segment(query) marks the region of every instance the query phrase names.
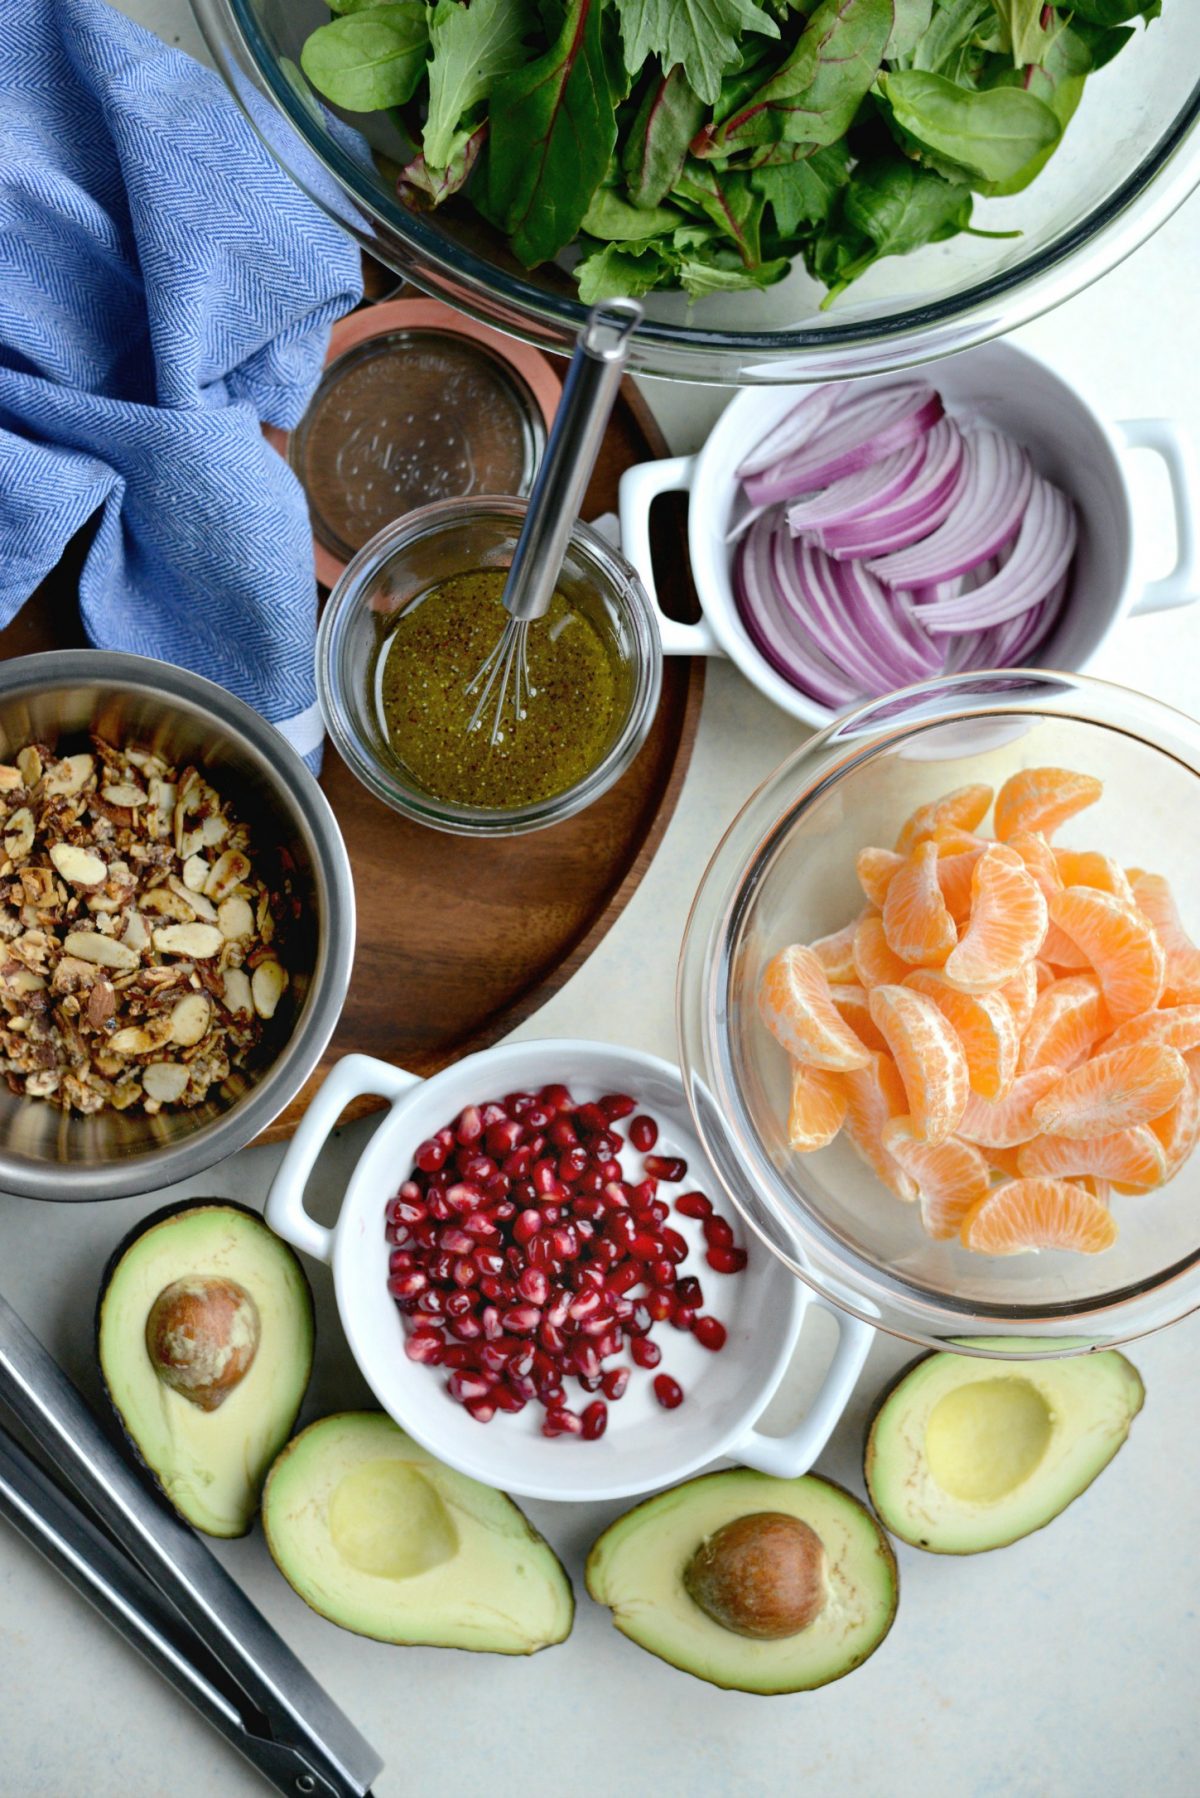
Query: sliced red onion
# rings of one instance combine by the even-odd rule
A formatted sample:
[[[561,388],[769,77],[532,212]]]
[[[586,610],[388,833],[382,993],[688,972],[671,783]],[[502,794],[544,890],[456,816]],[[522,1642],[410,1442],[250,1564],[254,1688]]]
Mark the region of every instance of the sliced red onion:
[[[737,467],[736,474],[741,479],[760,472],[793,454],[808,442],[849,388],[849,384],[833,382],[818,387],[804,395],[766,434]]]
[[[989,628],[1007,622],[1043,599],[1064,577],[1074,554],[1077,532],[1074,508],[1064,494],[1037,476],[1011,555],[990,581],[954,598],[941,599],[914,608],[920,623],[932,634]]]
[[[933,532],[950,514],[967,477],[963,437],[952,420],[943,417],[923,439],[927,452],[918,474],[891,505],[883,505],[858,518],[835,521],[817,532],[823,547],[840,561],[855,555],[862,558],[890,554]]]
[[[859,690],[833,667],[789,613],[771,579],[769,565],[774,530],[769,522],[760,522],[739,547],[734,568],[735,593],[739,614],[750,638],[766,661],[785,679],[819,703],[838,710],[859,697]]]
[[[844,601],[847,620],[860,631],[884,677],[894,685],[927,678],[941,669],[942,653],[930,641],[918,624],[905,616],[888,590],[863,565],[852,563],[833,563],[833,580]]]
[[[833,408],[818,440],[763,471],[742,476],[747,496],[754,505],[805,495],[839,478],[875,463],[923,435],[944,414],[940,396],[925,383],[913,382],[886,389],[872,389]]]
[[[888,584],[910,589],[951,579],[999,552],[1016,534],[1033,488],[1033,469],[1025,452],[1014,441],[991,429],[983,428],[966,433],[964,443],[966,474],[949,515],[938,529],[911,547],[868,561],[872,571]]]
[[[788,521],[793,535],[829,524],[847,522],[889,504],[906,491],[924,463],[931,431],[899,451],[812,494],[803,496],[788,508]]]

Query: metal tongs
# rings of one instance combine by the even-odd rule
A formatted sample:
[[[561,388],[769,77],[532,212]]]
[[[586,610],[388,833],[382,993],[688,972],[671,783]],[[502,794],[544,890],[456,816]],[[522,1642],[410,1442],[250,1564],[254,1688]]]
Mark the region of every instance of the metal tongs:
[[[196,1709],[278,1789],[299,1798],[365,1798],[383,1763],[195,1534],[145,1487],[101,1429],[77,1389],[7,1303],[0,1296],[0,1398],[92,1516],[61,1488],[7,1430],[0,1427],[0,1515],[5,1516]]]

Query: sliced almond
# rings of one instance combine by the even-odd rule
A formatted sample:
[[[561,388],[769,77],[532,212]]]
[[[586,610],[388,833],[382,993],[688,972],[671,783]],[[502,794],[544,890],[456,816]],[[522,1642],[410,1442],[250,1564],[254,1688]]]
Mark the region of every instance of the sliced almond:
[[[122,940],[133,950],[139,952],[150,944],[150,934],[139,911],[133,909],[129,915]]]
[[[47,796],[72,796],[82,790],[95,771],[95,759],[90,753],[80,753],[65,757],[51,764],[44,777],[43,793]]]
[[[250,978],[242,968],[227,968],[224,973],[224,1003],[229,1012],[251,1014],[254,1009]]]
[[[51,862],[63,879],[78,887],[89,888],[100,886],[108,877],[108,865],[103,859],[89,850],[66,842],[61,842],[52,846],[49,853]]]
[[[203,892],[210,870],[210,866],[205,857],[197,854],[187,860],[183,868],[183,882],[190,892]]]
[[[66,954],[92,964],[123,970],[134,970],[139,964],[139,957],[135,950],[124,942],[97,932],[71,931],[64,940],[62,946]]]
[[[0,791],[10,791],[20,789],[24,784],[19,767],[0,763]]]
[[[25,859],[31,851],[34,839],[35,826],[32,813],[28,807],[21,807],[6,821],[4,837],[5,852],[12,861],[17,862]]]
[[[224,899],[217,911],[217,923],[223,937],[229,941],[247,940],[254,935],[254,913],[248,901],[239,895]]]
[[[149,796],[153,809],[149,822],[153,836],[160,840],[169,837],[172,831],[177,788],[174,784],[158,778],[152,778],[149,783]]]
[[[139,1055],[152,1053],[165,1045],[172,1037],[171,1019],[168,1015],[147,1020],[144,1024],[129,1026],[114,1032],[108,1040],[108,1050],[118,1055]]]
[[[188,994],[177,1002],[170,1015],[171,1039],[180,1046],[191,1046],[201,1041],[209,1027],[211,1008],[207,994],[199,991]]]
[[[189,1072],[186,1067],[175,1063],[150,1063],[144,1070],[142,1078],[143,1088],[147,1097],[161,1104],[171,1104],[181,1098],[188,1084]]]
[[[250,983],[255,1012],[265,1020],[273,1016],[288,984],[288,976],[279,962],[274,960],[262,961],[255,969]]]
[[[226,839],[229,830],[228,821],[218,810],[206,816],[199,827],[203,847],[208,848],[216,847]]]
[[[26,968],[17,968],[2,977],[3,986],[8,990],[21,995],[45,989],[46,983],[43,977]]]
[[[17,755],[16,762],[22,778],[22,782],[27,790],[32,790],[42,777],[43,765],[39,751],[33,745],[23,748]]]
[[[53,1070],[41,1070],[27,1076],[24,1090],[30,1097],[48,1097],[57,1091],[61,1078],[60,1072]]]
[[[105,785],[101,790],[101,797],[110,805],[132,809],[139,808],[147,803],[148,793],[138,785],[124,782]]]
[[[206,922],[215,924],[217,920],[216,908],[204,894],[190,890],[186,885],[175,876],[169,876],[168,886],[186,903],[190,906],[192,914]]]
[[[148,780],[165,775],[168,766],[156,753],[131,746],[124,751],[125,758],[129,764],[138,769]]]
[[[207,959],[216,955],[222,946],[223,939],[219,930],[215,926],[200,922],[174,924],[154,929],[152,936],[153,944],[160,952],[202,959]]]
[[[154,888],[142,895],[139,903],[143,910],[184,923],[193,921],[197,915],[189,898],[182,897],[169,883]]]
[[[228,850],[221,855],[208,877],[204,891],[207,896],[217,902],[232,894],[249,876],[251,869],[250,859],[238,850]]]

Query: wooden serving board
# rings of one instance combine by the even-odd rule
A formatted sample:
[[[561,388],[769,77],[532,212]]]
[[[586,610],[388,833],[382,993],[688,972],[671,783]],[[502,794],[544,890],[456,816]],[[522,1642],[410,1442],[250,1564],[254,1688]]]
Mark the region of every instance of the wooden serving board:
[[[704,687],[702,659],[666,658],[660,706],[648,740],[622,780],[590,808],[557,826],[512,840],[472,840],[433,831],[397,816],[363,789],[327,741],[321,784],[342,828],[354,875],[358,909],[357,955],[344,1012],[317,1074],[261,1139],[276,1140],[291,1135],[330,1064],[349,1051],[366,1052],[426,1075],[494,1041],[535,1010],[593,951],[635,891],[670,820],[690,758]],[[79,541],[0,638],[0,657],[85,643],[75,598],[83,544]],[[634,462],[667,455],[668,448],[640,393],[624,384],[587,496],[584,517],[616,509],[619,474]],[[670,616],[688,622],[700,615],[688,571],[682,496],[659,501],[653,523],[660,602]],[[350,1115],[366,1113],[376,1103],[367,1098]]]

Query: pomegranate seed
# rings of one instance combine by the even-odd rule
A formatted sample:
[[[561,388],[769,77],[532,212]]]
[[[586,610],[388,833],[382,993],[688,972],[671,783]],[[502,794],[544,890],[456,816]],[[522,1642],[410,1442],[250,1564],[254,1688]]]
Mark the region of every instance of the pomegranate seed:
[[[436,1288],[430,1288],[422,1297],[422,1309],[426,1312],[439,1318],[445,1314],[446,1294]]]
[[[483,1134],[483,1123],[480,1109],[475,1106],[468,1106],[461,1112],[454,1129],[454,1137],[458,1144],[466,1146],[474,1143]]]
[[[552,1383],[538,1388],[537,1395],[539,1400],[545,1407],[552,1409],[562,1406],[565,1401],[565,1390],[561,1384]]]
[[[504,1110],[509,1116],[520,1119],[535,1102],[533,1094],[526,1092],[513,1092],[506,1095],[502,1102]]]
[[[511,1351],[508,1356],[507,1366],[510,1378],[527,1377],[535,1365],[535,1352],[531,1343],[523,1342]]]
[[[606,1289],[610,1295],[623,1295],[644,1279],[644,1269],[634,1262],[626,1262],[609,1274],[605,1282]]]
[[[549,1141],[557,1148],[563,1150],[577,1148],[579,1141],[578,1134],[568,1118],[556,1115],[551,1121],[547,1130]]]
[[[451,1397],[456,1402],[464,1405],[470,1401],[484,1399],[490,1391],[490,1384],[486,1377],[475,1373],[464,1372],[451,1373],[447,1383],[447,1389]]]
[[[534,1207],[518,1213],[513,1221],[512,1232],[514,1239],[521,1244],[528,1244],[542,1227],[542,1219],[540,1214]]]
[[[517,1414],[523,1410],[527,1402],[526,1398],[515,1391],[509,1386],[496,1386],[491,1390],[490,1399],[496,1410],[511,1414]]]
[[[621,1296],[610,1297],[610,1303],[614,1318],[622,1324],[633,1316],[635,1308],[634,1302]]]
[[[574,1182],[577,1192],[589,1196],[593,1196],[600,1193],[604,1186],[604,1180],[597,1167],[589,1165],[588,1169]]]
[[[511,1180],[517,1180],[526,1176],[533,1164],[534,1156],[531,1147],[527,1144],[523,1144],[506,1156],[501,1166],[501,1172]]]
[[[621,1182],[623,1172],[620,1162],[615,1158],[602,1159],[596,1164],[603,1181],[607,1183]]]
[[[573,1296],[572,1292],[563,1286],[555,1289],[546,1312],[546,1321],[559,1328],[566,1322]]]
[[[703,1304],[703,1294],[699,1280],[693,1276],[687,1276],[676,1283],[676,1295],[680,1302],[698,1308]]]
[[[455,1262],[455,1258],[451,1255],[444,1253],[439,1253],[431,1257],[428,1263],[428,1272],[432,1280],[444,1283],[451,1279]]]
[[[563,1214],[561,1206],[557,1203],[546,1202],[541,1205],[541,1215],[544,1226],[550,1227],[559,1223]]]
[[[429,1218],[437,1222],[445,1222],[454,1215],[454,1209],[449,1200],[445,1190],[431,1190],[428,1196],[428,1212]]]
[[[551,1122],[556,1113],[539,1100],[535,1100],[533,1104],[526,1110],[523,1120],[527,1129],[534,1131],[544,1131]]]
[[[595,1347],[589,1343],[583,1343],[572,1352],[576,1374],[584,1378],[597,1378],[601,1372],[601,1358]]]
[[[555,1256],[550,1233],[535,1236],[528,1244],[527,1249],[528,1262],[533,1266],[548,1270],[557,1270],[561,1265]]]
[[[566,1345],[566,1336],[562,1329],[543,1318],[538,1330],[538,1339],[543,1349],[549,1354],[556,1356],[561,1354]]]
[[[614,1122],[631,1114],[636,1108],[636,1101],[627,1094],[615,1093],[602,1097],[598,1102],[601,1111],[609,1122]]]
[[[617,1212],[624,1212],[630,1210],[630,1193],[628,1187],[620,1180],[607,1182],[603,1189],[603,1198],[606,1210]]]
[[[445,1346],[443,1336],[431,1329],[419,1329],[414,1331],[406,1338],[405,1351],[408,1358],[415,1362],[436,1366],[441,1363]]]
[[[653,1321],[665,1321],[671,1314],[674,1308],[675,1302],[673,1293],[665,1289],[653,1289],[644,1302],[645,1308]]]
[[[717,1352],[723,1348],[727,1339],[727,1332],[724,1325],[713,1316],[702,1316],[697,1318],[693,1327],[694,1335],[701,1345],[710,1351]]]
[[[718,1273],[733,1274],[741,1271],[746,1267],[748,1258],[746,1250],[736,1248],[728,1248],[712,1247],[707,1252],[706,1259],[709,1265]]]
[[[724,1218],[714,1215],[704,1220],[702,1228],[704,1239],[709,1246],[725,1249],[734,1247],[734,1236],[732,1228]]]
[[[457,1370],[472,1369],[476,1366],[478,1351],[465,1344],[453,1343],[447,1345],[443,1357],[443,1365]]]
[[[653,1322],[648,1305],[644,1302],[635,1305],[632,1314],[627,1323],[627,1327],[631,1336],[644,1336],[648,1334],[652,1327]]]
[[[577,1126],[589,1136],[607,1134],[609,1120],[599,1105],[590,1102],[579,1105],[574,1114],[574,1120]]]
[[[385,1228],[385,1239],[389,1244],[398,1247],[404,1247],[415,1240],[414,1233],[407,1225],[396,1223],[388,1223]]]
[[[501,1104],[493,1101],[481,1107],[481,1118],[485,1129],[495,1123],[504,1121],[507,1117],[504,1108]]]
[[[473,1260],[463,1257],[455,1261],[452,1278],[457,1285],[464,1288],[474,1285],[479,1277],[479,1272]]]
[[[658,1139],[658,1126],[652,1118],[644,1114],[633,1118],[628,1130],[629,1141],[632,1147],[640,1153],[645,1153],[653,1149]]]
[[[552,1083],[543,1087],[538,1095],[539,1103],[554,1112],[561,1113],[572,1109],[574,1102],[568,1088],[560,1083]]]
[[[600,1265],[610,1267],[621,1258],[620,1251],[615,1242],[606,1238],[596,1241],[592,1249],[592,1260]]]
[[[558,1171],[560,1179],[572,1184],[578,1181],[587,1171],[590,1165],[590,1161],[586,1151],[580,1146],[565,1146],[564,1151],[559,1160]]]
[[[625,1341],[624,1333],[615,1326],[597,1340],[596,1346],[602,1360],[619,1353],[624,1349]]]
[[[450,1333],[459,1341],[468,1342],[479,1340],[483,1334],[483,1326],[479,1319],[472,1313],[467,1314],[450,1320],[447,1327]]]
[[[507,1372],[508,1352],[504,1344],[511,1339],[500,1336],[493,1340],[485,1341],[478,1351],[478,1364],[480,1369],[495,1378]]]
[[[547,1147],[547,1139],[543,1131],[539,1131],[530,1136],[528,1144],[534,1162],[543,1157]]]
[[[490,1423],[495,1415],[496,1405],[489,1400],[467,1401],[465,1408],[475,1421],[483,1424]]]
[[[497,1226],[512,1219],[516,1214],[516,1207],[507,1197],[509,1183],[504,1175],[498,1175],[493,1180],[488,1182],[487,1191],[489,1199],[493,1199],[492,1188],[502,1184],[504,1189],[504,1196],[493,1206],[492,1217]]]
[[[689,1252],[688,1245],[685,1238],[678,1232],[670,1228],[662,1228],[659,1232],[664,1251],[669,1258],[677,1264],[686,1259]]]
[[[528,1300],[533,1306],[542,1307],[549,1297],[550,1285],[547,1274],[542,1270],[527,1266],[517,1278],[517,1289],[523,1299]]]
[[[518,1120],[503,1117],[487,1127],[485,1139],[486,1152],[498,1163],[502,1163],[518,1146],[523,1134],[523,1127]]]
[[[452,1210],[461,1214],[471,1213],[479,1209],[483,1201],[483,1192],[473,1184],[461,1181],[446,1188],[444,1198]]]
[[[648,1262],[656,1259],[660,1256],[662,1247],[658,1237],[645,1232],[635,1232],[627,1245],[630,1253],[638,1260]]]
[[[591,1376],[577,1375],[577,1382],[580,1388],[586,1393],[594,1393],[600,1391],[602,1382],[601,1375]]]
[[[608,1311],[602,1311],[591,1316],[579,1324],[579,1334],[591,1337],[601,1337],[605,1335],[616,1321],[614,1315]]]
[[[394,1298],[414,1298],[423,1293],[429,1284],[427,1275],[419,1269],[406,1270],[389,1278],[388,1288]]]
[[[507,1281],[494,1274],[486,1273],[481,1276],[479,1283],[479,1290],[482,1297],[488,1301],[495,1302],[507,1299],[512,1289]]]
[[[445,1164],[447,1152],[446,1147],[435,1138],[420,1143],[413,1158],[416,1166],[426,1173],[434,1173]]]
[[[577,1291],[592,1290],[599,1292],[604,1291],[605,1279],[602,1271],[594,1266],[577,1264],[571,1271],[571,1283]]]
[[[457,1256],[470,1254],[476,1245],[472,1238],[461,1229],[455,1226],[449,1226],[439,1234],[439,1247],[445,1252]]]
[[[608,1416],[607,1407],[603,1400],[597,1399],[587,1406],[582,1413],[581,1432],[584,1440],[596,1440],[603,1436],[607,1427]]]
[[[527,1376],[511,1374],[508,1380],[508,1388],[516,1398],[520,1400],[522,1405],[532,1402],[537,1396],[537,1389],[532,1379]]]
[[[637,1337],[630,1343],[630,1352],[635,1363],[644,1368],[652,1368],[657,1366],[661,1360],[661,1349],[656,1343],[647,1337]]]
[[[407,1200],[403,1198],[396,1198],[388,1206],[388,1218],[390,1222],[403,1224],[411,1226],[422,1222],[428,1214],[425,1205],[417,1200]]]
[[[571,1226],[556,1228],[551,1233],[550,1240],[553,1254],[560,1260],[571,1259],[578,1255],[579,1247],[577,1236]]]
[[[712,1214],[712,1204],[702,1192],[695,1191],[681,1195],[674,1201],[676,1210],[682,1215],[694,1219],[705,1219]]]
[[[542,1427],[542,1435],[548,1437],[556,1437],[564,1434],[581,1435],[584,1428],[579,1416],[562,1406],[547,1410]]]
[[[658,1186],[657,1180],[652,1178],[646,1178],[632,1186],[631,1197],[635,1209],[639,1211],[643,1210],[656,1198]]]
[[[603,1303],[600,1291],[590,1288],[583,1292],[570,1305],[568,1315],[573,1321],[582,1322],[600,1311]]]
[[[675,1264],[669,1259],[664,1258],[650,1261],[645,1264],[646,1279],[656,1287],[665,1288],[670,1287],[675,1281]]]
[[[535,1304],[523,1304],[511,1308],[504,1313],[502,1319],[505,1329],[515,1335],[530,1335],[537,1329],[542,1320],[542,1313]]]
[[[661,1406],[666,1409],[676,1409],[682,1402],[684,1396],[682,1389],[676,1380],[665,1374],[659,1374],[654,1378],[653,1387],[655,1396]]]
[[[672,1312],[670,1321],[675,1328],[681,1331],[691,1331],[697,1320],[697,1314],[694,1307],[677,1303]]]
[[[687,1163],[682,1157],[647,1156],[644,1163],[646,1173],[669,1184],[683,1180],[687,1173]]]
[[[389,1274],[398,1274],[416,1267],[416,1257],[407,1250],[396,1248],[389,1254]]]
[[[609,1400],[615,1402],[622,1398],[628,1386],[632,1371],[626,1367],[616,1367],[605,1371],[602,1380],[602,1389]]]
[[[475,1305],[475,1300],[472,1294],[464,1290],[457,1290],[447,1295],[445,1302],[445,1310],[448,1317],[460,1317],[472,1311]]]
[[[491,1304],[484,1307],[480,1315],[480,1320],[484,1337],[491,1342],[495,1342],[503,1336],[504,1332],[499,1309],[496,1305]]]
[[[500,1274],[505,1264],[503,1255],[496,1249],[477,1248],[473,1250],[471,1258],[481,1276],[495,1277]]]

